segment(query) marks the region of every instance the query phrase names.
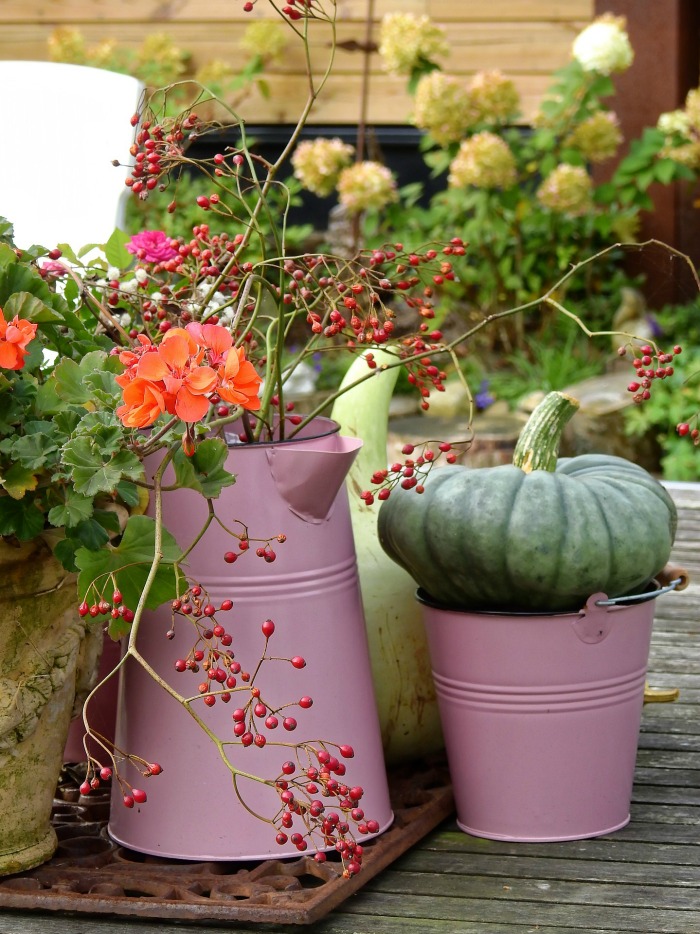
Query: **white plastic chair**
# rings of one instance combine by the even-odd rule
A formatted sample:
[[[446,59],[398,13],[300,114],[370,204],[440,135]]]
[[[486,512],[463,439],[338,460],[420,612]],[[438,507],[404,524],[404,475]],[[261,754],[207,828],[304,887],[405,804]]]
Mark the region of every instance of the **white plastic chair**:
[[[129,195],[125,182],[134,132],[129,120],[137,109],[143,85],[133,77],[92,67],[37,61],[0,61],[0,86],[14,89],[4,95],[3,108],[4,129],[0,137],[0,214],[13,223],[18,247],[40,244],[50,249],[65,242],[76,251],[88,243],[105,243],[115,227],[123,225],[126,199]],[[119,168],[112,165],[114,159],[123,164]]]

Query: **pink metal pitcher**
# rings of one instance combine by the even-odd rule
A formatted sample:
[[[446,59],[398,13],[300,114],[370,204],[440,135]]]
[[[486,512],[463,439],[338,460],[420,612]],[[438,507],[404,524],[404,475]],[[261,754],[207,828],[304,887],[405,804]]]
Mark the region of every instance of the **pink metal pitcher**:
[[[318,418],[294,441],[232,445],[226,466],[238,479],[214,503],[222,524],[240,531],[237,520],[246,524],[251,538],[286,534],[285,544],[275,544],[276,560],[270,564],[255,555],[254,545],[233,564],[224,563],[224,553],[237,550],[237,541],[214,522],[188,557],[188,574],[206,588],[215,607],[229,597],[234,608],[219,618],[233,635],[232,648],[243,666],[253,670],[264,649],[263,620],[272,619],[276,628],[268,652],[282,660],[303,655],[307,666],[300,671],[284,660],[264,662],[257,684],[273,704],[295,703],[306,694],[314,700],[310,709],[290,708],[299,725],[292,734],[278,727],[264,748],[242,747],[233,734],[232,710],[238,706],[235,692],[230,703],[196,707],[213,731],[231,743],[227,754],[237,767],[273,780],[294,751],[271,742],[294,743],[304,740],[348,744],[355,748],[344,781],[365,788],[361,808],[385,830],[393,820],[385,771],[344,478],[362,442],[340,436],[335,422]],[[251,814],[272,818],[280,806],[277,792],[251,780],[238,780],[247,807],[241,806],[234,793],[231,776],[213,743],[183,709],[129,658],[121,677],[116,736],[116,746],[162,765],[163,775],[145,780],[135,769],[127,772],[130,782],[148,793],[148,802],[129,810],[122,805],[120,788],[114,788],[109,833],[128,848],[151,854],[194,860],[250,860],[300,854],[292,844],[277,846],[274,827]],[[178,617],[172,641],[165,637],[172,624],[169,606],[147,615],[139,635],[138,649],[164,679],[183,695],[194,696],[203,674],[177,673],[173,663],[192,647],[194,629]],[[164,495],[164,522],[183,548],[188,546],[208,515],[205,499],[191,490],[182,490]]]

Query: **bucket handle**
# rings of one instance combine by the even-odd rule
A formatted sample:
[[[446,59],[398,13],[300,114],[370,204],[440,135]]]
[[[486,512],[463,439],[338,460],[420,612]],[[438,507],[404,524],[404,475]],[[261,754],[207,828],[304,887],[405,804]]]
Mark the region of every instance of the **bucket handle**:
[[[681,576],[672,580],[665,586],[659,588],[654,591],[636,595],[625,596],[603,600],[599,600],[595,601],[595,606],[602,607],[614,606],[624,603],[642,603],[653,599],[676,589],[683,583],[684,578]]]

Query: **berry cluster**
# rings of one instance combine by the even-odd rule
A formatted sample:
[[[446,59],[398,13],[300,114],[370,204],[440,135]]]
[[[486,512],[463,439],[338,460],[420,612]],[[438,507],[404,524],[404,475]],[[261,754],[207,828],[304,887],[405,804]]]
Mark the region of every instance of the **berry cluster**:
[[[279,845],[285,845],[289,839],[301,853],[306,850],[312,837],[325,849],[334,849],[341,857],[344,869],[343,875],[347,878],[358,873],[362,865],[363,847],[355,841],[352,828],[360,835],[375,834],[380,830],[376,820],[367,819],[359,803],[364,793],[362,786],[350,786],[342,781],[346,771],[345,763],[323,746],[318,749],[306,743],[297,753],[304,752],[308,761],[304,764],[289,760],[282,765],[281,774],[275,784],[279,794],[282,807],[273,820],[278,829],[276,840]],[[328,811],[321,798],[333,798],[340,813]],[[354,753],[350,746],[339,746],[338,751],[341,758],[351,758]],[[299,819],[304,832],[292,831],[295,817]],[[326,860],[325,852],[317,852],[314,857],[319,863]]]
[[[233,733],[240,747],[264,747],[268,741],[268,734],[280,727],[289,734],[297,729],[297,718],[291,715],[290,708],[305,710],[313,707],[313,699],[306,695],[294,702],[275,705],[265,698],[256,681],[263,664],[270,661],[285,661],[298,671],[307,665],[303,657],[280,658],[269,654],[269,644],[276,628],[273,620],[267,619],[260,624],[265,646],[253,669],[245,670],[233,651],[233,636],[219,620],[219,614],[231,611],[234,605],[230,598],[222,599],[218,606],[212,602],[205,588],[195,583],[171,603],[172,624],[165,634],[168,640],[174,639],[177,619],[184,619],[195,628],[196,640],[187,656],[174,661],[174,671],[206,674],[188,705],[200,699],[210,708],[218,701],[227,705],[236,693],[245,695],[244,701],[232,711]],[[338,755],[331,754],[326,743],[314,745],[304,742],[291,745],[297,762],[285,761],[276,780],[263,780],[279,793],[281,807],[272,820],[278,844],[285,845],[289,839],[301,853],[313,842],[321,849],[334,849],[342,859],[344,876],[349,877],[361,871],[362,847],[354,840],[353,831],[360,835],[375,834],[379,829],[376,821],[367,820],[359,804],[364,789],[344,783],[346,765],[340,760],[354,757],[352,746],[334,746]],[[87,773],[79,792],[86,796],[114,778],[119,782],[124,806],[129,808],[146,803],[147,795],[143,789],[132,786],[122,775],[117,763],[130,762],[144,778],[161,774],[162,766],[113,747],[112,766],[104,766],[90,756]],[[94,604],[94,616],[123,606],[119,592],[115,591],[112,607],[104,601]],[[333,798],[339,813],[327,811],[322,799]],[[93,609],[84,602],[79,609],[84,616]],[[317,852],[315,859],[325,861],[325,852]],[[292,830],[295,819],[299,822],[300,830]],[[96,736],[103,746],[107,740]]]
[[[216,618],[216,613],[233,609],[233,601],[225,598],[218,609],[210,602],[200,586],[195,585],[182,597],[172,602],[173,626],[165,635],[171,640],[174,636],[175,617],[179,615],[186,616],[196,627],[197,639],[186,658],[178,658],[173,665],[178,673],[203,671],[207,677],[198,686],[198,693],[206,706],[212,707],[219,700],[227,705],[232,699],[233,693],[244,692],[248,695],[245,704],[232,711],[233,732],[243,747],[254,745],[261,748],[268,742],[262,727],[271,732],[281,724],[284,730],[291,732],[297,728],[297,718],[282,713],[295,705],[304,710],[313,705],[312,697],[304,696],[298,701],[275,706],[265,699],[255,681],[263,663],[274,658],[268,654],[269,641],[275,631],[275,624],[269,618],[262,623],[261,628],[265,643],[262,655],[252,671],[244,669],[232,649],[233,637]],[[306,662],[300,655],[287,659],[273,659],[286,661],[297,669],[304,669]]]
[[[238,552],[230,550],[226,551],[223,556],[224,561],[228,564],[232,564],[236,562],[241,555],[251,551],[251,542],[256,542],[261,543],[255,549],[256,556],[261,558],[268,563],[274,562],[277,556],[272,546],[272,543],[283,544],[286,542],[286,535],[281,533],[266,539],[257,538],[252,540],[249,536],[246,528],[242,535],[231,532],[233,536],[239,539]],[[244,443],[247,439],[246,436],[242,435],[239,440]]]
[[[118,771],[115,776],[112,768],[98,765],[91,759],[88,764],[86,777],[79,787],[80,794],[86,796],[97,790],[104,784],[108,785],[114,776],[119,783],[124,806],[128,808],[147,803],[147,793],[142,789],[134,787],[124,779]],[[144,778],[148,778],[160,775],[164,771],[158,763],[149,763],[145,760],[137,756],[121,754],[122,759],[129,762],[136,767]]]
[[[639,356],[635,356],[632,362],[636,375],[636,380],[630,383],[627,388],[633,395],[634,403],[640,403],[650,399],[653,380],[666,378],[674,374],[673,360],[675,356],[682,352],[682,348],[677,344],[670,353],[661,352],[649,345],[645,345],[639,348]],[[627,355],[627,347],[623,346],[618,349],[618,355],[623,356]]]
[[[130,173],[126,178],[125,183],[135,195],[142,199],[152,190],[158,186],[161,176],[165,175],[183,158],[186,145],[191,137],[191,133],[198,123],[197,115],[191,112],[179,115],[168,125],[153,122],[147,119],[141,121],[140,114],[134,114],[131,119],[131,124],[137,129],[134,143],[130,148],[130,154],[135,161]]]
[[[407,490],[412,490],[419,494],[423,493],[425,479],[442,457],[447,465],[456,463],[458,455],[469,448],[471,441],[457,442],[444,442],[426,441],[419,445],[420,453],[415,457],[416,446],[408,443],[403,446],[402,452],[405,457],[404,462],[395,462],[388,467],[377,471],[371,476],[371,482],[375,489],[363,491],[359,497],[368,505],[372,505],[377,498],[381,501],[388,499],[392,490],[397,486]]]
[[[430,354],[444,352],[443,332],[433,325],[435,288],[456,279],[451,257],[466,255],[463,240],[455,238],[439,252],[430,246],[421,252],[406,252],[402,243],[360,253],[352,262],[322,253],[285,259],[282,268],[283,282],[275,286],[286,327],[305,321],[314,348],[321,340],[354,352],[371,344],[381,345],[400,337],[397,359],[408,370],[409,380],[422,396],[422,408],[427,409],[431,388],[441,392],[446,374],[432,360]],[[119,317],[131,341],[145,334],[153,343],[174,327],[183,327],[198,318],[209,323],[230,326],[238,322],[234,337],[244,345],[247,357],[259,370],[265,367],[267,348],[259,344],[249,320],[257,315],[255,302],[245,297],[252,276],[265,275],[275,263],[247,261],[244,235],[212,234],[208,224],[198,224],[189,240],[181,237],[165,241],[167,256],[156,262],[144,260],[134,271],[134,278],[111,278],[100,287],[111,312]],[[213,156],[214,174],[238,170],[239,153],[232,157],[221,154]],[[217,195],[197,198],[200,208],[225,213]],[[211,400],[219,417],[228,416],[229,409],[214,395]],[[412,318],[401,324],[401,334],[397,334],[397,318],[402,304]],[[155,168],[164,164],[162,159],[150,163]]]
[[[697,416],[695,416],[693,420],[696,426],[691,428],[691,424],[688,422],[679,423],[676,427],[676,431],[680,437],[684,437],[688,436],[697,447],[700,443],[700,431],[697,427]]]
[[[316,6],[321,13],[322,11],[318,3],[313,0],[288,0],[287,4],[280,8],[280,12],[287,17],[290,21],[295,22],[303,18],[307,18],[314,17],[314,6]],[[251,12],[253,9],[257,0],[245,0],[242,7],[244,12]]]
[[[93,618],[109,616],[113,622],[123,621],[124,627],[110,627],[110,632],[114,628],[115,634],[126,631],[134,619],[134,611],[125,605],[123,595],[116,585],[113,578],[110,579],[114,588],[110,603],[103,594],[95,594],[95,602],[89,604],[85,598],[78,606],[79,617],[84,618],[88,616]]]

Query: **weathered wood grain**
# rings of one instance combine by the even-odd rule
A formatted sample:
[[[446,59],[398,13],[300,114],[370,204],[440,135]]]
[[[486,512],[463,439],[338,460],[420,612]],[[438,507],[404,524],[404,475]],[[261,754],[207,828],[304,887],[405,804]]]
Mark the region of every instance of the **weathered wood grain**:
[[[276,16],[267,3],[259,2],[252,15],[245,14],[238,0],[213,0],[204,5],[195,0],[122,0],[118,3],[94,0],[6,0],[0,6],[0,59],[48,60],[47,40],[56,27],[79,29],[89,47],[109,39],[128,49],[138,47],[148,33],[165,32],[177,46],[189,52],[191,71],[214,59],[235,63],[241,60],[240,40],[247,25],[262,16]],[[447,31],[451,51],[442,64],[446,71],[467,79],[478,70],[501,69],[513,78],[521,96],[523,120],[530,120],[549,83],[551,74],[569,59],[573,37],[593,18],[593,0],[571,0],[565,5],[552,0],[500,0],[487,4],[470,0],[403,0],[398,8],[394,0],[376,0],[371,38],[377,43],[382,15],[399,10],[416,14],[428,14]],[[339,43],[328,93],[311,116],[311,124],[353,124],[359,120],[364,54],[341,47],[347,42],[365,43],[367,0],[338,0],[337,34]],[[254,92],[242,110],[243,116],[258,123],[294,123],[305,98],[304,61],[301,44],[291,35],[282,63],[268,67],[271,94],[268,99]],[[405,123],[413,105],[404,79],[384,74],[378,54],[369,55],[369,122],[388,125]],[[313,23],[309,33],[316,71],[323,69],[331,34],[325,23]]]
[[[249,22],[252,18],[275,17],[266,3],[260,2],[252,15],[244,13],[242,0],[210,0],[204,5],[198,0],[119,0],[118,4],[110,0],[2,0],[2,19],[8,22],[78,22],[97,21],[114,22],[126,20],[145,23],[207,20],[211,21],[232,20]],[[591,20],[594,14],[593,0],[521,0],[492,0],[487,4],[479,0],[400,0],[375,0],[374,15],[377,21],[387,13],[399,11],[428,16],[438,22],[467,21],[472,22],[495,21],[552,21]],[[368,8],[367,0],[337,0],[338,19],[364,20]]]

